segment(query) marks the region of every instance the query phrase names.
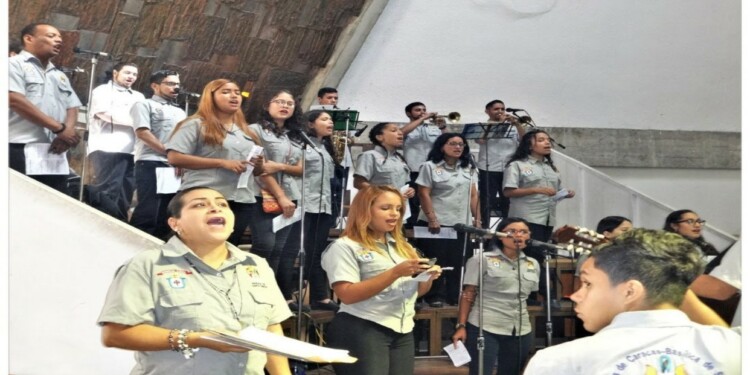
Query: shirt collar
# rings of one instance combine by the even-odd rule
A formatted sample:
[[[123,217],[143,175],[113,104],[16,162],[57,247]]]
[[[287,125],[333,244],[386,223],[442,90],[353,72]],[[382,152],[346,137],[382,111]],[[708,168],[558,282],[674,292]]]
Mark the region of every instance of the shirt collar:
[[[162,97],[155,94],[150,98],[153,100],[159,103],[164,104],[171,104],[171,101],[168,100]]]
[[[456,170],[459,168],[460,164],[460,160],[459,159],[453,167],[447,164],[447,163],[444,159],[442,160],[435,165],[438,167],[440,167],[444,169],[455,170]]]
[[[623,312],[615,316],[612,322],[602,330],[622,328],[645,327],[657,327],[661,328],[685,326],[690,326],[696,324],[691,322],[685,313],[677,309],[665,309],[661,310],[648,310]]]
[[[190,254],[197,258],[199,257],[175,235],[170,238],[162,247],[162,252],[163,256],[171,258],[179,257],[183,257]],[[229,260],[235,260],[237,261],[231,263],[248,263],[252,265],[256,265],[255,261],[245,252],[230,243],[227,242],[227,247],[230,254]]]
[[[395,155],[397,151],[396,150],[389,152],[383,147],[378,145],[375,145],[373,149],[382,155],[387,157]]]
[[[126,91],[131,94],[132,94],[132,89],[127,88],[118,84],[118,83],[113,80],[111,80],[110,83],[112,86],[112,87],[121,92],[125,92]]]
[[[21,56],[24,61],[28,62],[32,62],[36,64],[37,66],[42,67],[42,65],[41,60],[31,53],[25,50],[23,50],[17,55]],[[50,60],[45,68],[44,66],[45,71],[48,71],[55,68],[55,66]]]

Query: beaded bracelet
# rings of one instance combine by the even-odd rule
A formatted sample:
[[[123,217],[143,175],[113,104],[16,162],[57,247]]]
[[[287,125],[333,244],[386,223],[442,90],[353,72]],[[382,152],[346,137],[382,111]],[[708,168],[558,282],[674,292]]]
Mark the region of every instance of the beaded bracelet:
[[[176,329],[171,329],[168,336],[168,342],[171,349],[171,350],[176,352],[180,350],[175,346],[175,344],[174,338],[175,340],[174,334],[180,331]]]
[[[194,354],[199,351],[199,348],[191,348],[187,343],[187,335],[193,331],[186,329],[181,329],[178,334],[177,339],[178,347],[179,351],[183,354],[186,359],[190,359],[193,358]]]

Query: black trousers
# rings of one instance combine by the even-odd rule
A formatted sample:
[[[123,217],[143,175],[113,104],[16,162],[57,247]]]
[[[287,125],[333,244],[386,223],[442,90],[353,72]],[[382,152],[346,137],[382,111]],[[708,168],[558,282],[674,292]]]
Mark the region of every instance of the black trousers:
[[[415,190],[415,194],[412,198],[408,199],[408,203],[410,208],[411,215],[409,219],[404,223],[404,228],[412,228],[416,223],[419,215],[420,209],[420,203],[417,191],[419,186],[415,182],[418,177],[419,173],[417,172],[410,172],[410,181],[409,185]],[[399,189],[402,187],[397,187],[395,188]]]
[[[135,164],[135,177],[138,202],[134,210],[130,220],[131,225],[141,230],[159,238],[165,239],[172,232],[167,223],[167,206],[169,202],[175,194],[157,194],[157,187],[156,168],[163,167],[168,167],[168,164],[160,161],[137,161]]]
[[[414,373],[414,341],[412,333],[398,333],[379,324],[341,312],[336,314],[326,330],[326,347],[349,350],[351,356],[358,358],[358,361],[352,364],[332,364],[336,375],[405,375]]]
[[[454,267],[454,269],[443,272],[442,276],[438,279],[434,281],[431,290],[423,297],[426,301],[431,302],[437,300],[445,301],[449,304],[454,305],[458,305],[458,298],[461,288],[460,282],[461,276],[461,267],[465,264],[466,260],[473,255],[472,243],[467,243],[466,255],[463,248],[466,233],[458,233],[457,239],[446,239],[420,238],[417,242],[419,250],[428,258],[437,258],[437,264],[443,267]],[[421,220],[417,222],[417,226],[428,226],[428,223]]]
[[[87,202],[93,207],[111,216],[126,222],[135,187],[134,162],[132,154],[115,152],[94,151],[88,157],[93,169],[93,182],[86,186]]]
[[[9,143],[9,167],[14,170],[26,175],[26,162],[24,150],[25,144]],[[39,182],[63,193],[69,195],[67,188],[68,175],[29,175],[29,177]]]
[[[509,208],[510,204],[510,200],[502,194],[504,173],[479,170],[478,188],[480,203],[480,212],[483,228],[488,228],[490,224],[490,209],[497,207],[501,212],[501,217],[508,217]]]
[[[325,300],[331,297],[327,276],[321,265],[321,255],[328,244],[328,233],[334,222],[333,216],[327,214],[305,213],[305,225],[304,234],[305,258],[304,279],[309,281],[310,301],[313,302]],[[300,221],[293,225],[283,249],[279,265],[277,276],[280,290],[286,299],[291,299],[293,291],[298,288],[298,279],[294,271],[295,260],[298,258],[300,246]]]

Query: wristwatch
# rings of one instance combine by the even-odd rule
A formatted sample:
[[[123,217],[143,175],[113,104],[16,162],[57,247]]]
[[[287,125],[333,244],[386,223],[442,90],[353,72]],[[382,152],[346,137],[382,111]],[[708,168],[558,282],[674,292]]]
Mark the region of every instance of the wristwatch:
[[[461,328],[465,328],[466,327],[465,323],[457,323],[455,326],[455,330],[457,330]]]

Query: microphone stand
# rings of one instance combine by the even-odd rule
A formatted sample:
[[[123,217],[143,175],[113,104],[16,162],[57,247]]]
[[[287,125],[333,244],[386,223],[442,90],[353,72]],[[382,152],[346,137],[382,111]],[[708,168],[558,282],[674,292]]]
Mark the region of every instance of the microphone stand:
[[[89,128],[94,115],[91,110],[92,95],[97,63],[98,65],[98,54],[93,52],[91,59],[91,67],[90,80],[88,90],[87,115],[83,135],[83,145],[84,153],[81,170],[81,179],[79,189],[79,195],[78,197],[79,201],[83,202],[83,196],[84,188],[88,157],[88,144]]]
[[[301,195],[299,208],[301,206],[300,233],[300,246],[298,254],[299,271],[298,286],[297,322],[297,333],[300,340],[302,339],[302,314],[304,297],[303,295],[304,273],[306,256],[305,245],[305,207],[304,209],[305,197],[304,189],[305,183],[306,161],[305,155],[308,147],[306,142],[302,142],[302,162]],[[319,150],[313,149],[317,152]]]
[[[546,346],[548,347],[552,345],[552,336],[553,328],[551,312],[551,302],[552,298],[550,292],[551,291],[550,284],[550,267],[549,265],[551,258],[549,249],[545,248],[544,251],[544,255],[545,279],[546,283],[545,287],[546,299],[545,297],[546,317],[545,329],[546,335]]]
[[[523,300],[521,294],[522,282],[521,269],[521,265],[520,261],[521,255],[520,243],[518,240],[514,240],[514,242],[516,253],[516,263],[518,286],[518,309],[519,317],[517,333],[518,347],[517,363],[518,369],[522,369],[521,357],[522,359],[522,345],[521,332],[523,323],[522,319]]]
[[[483,298],[484,290],[483,286],[484,272],[484,263],[485,259],[484,252],[484,241],[480,239],[478,253],[479,257],[478,272],[479,276],[478,285],[479,290],[478,301],[478,325],[479,325],[477,341],[478,361],[478,374],[484,374],[484,349],[485,345],[484,341],[483,324]]]
[[[464,278],[465,264],[468,242],[468,234],[465,234],[464,237],[460,271],[459,292],[458,299],[459,303],[460,303]],[[470,225],[471,215],[471,189],[473,185],[472,179],[475,168],[473,160],[473,157],[470,152],[469,154],[472,160],[470,162],[470,177],[467,196],[469,197],[468,202],[468,207],[465,221],[470,223],[466,225]],[[482,216],[480,210],[476,211]]]
[[[344,209],[345,194],[349,176],[347,172],[343,177],[342,182],[340,197],[339,216],[336,223],[336,227],[338,230],[342,230],[345,228],[343,215]],[[350,128],[350,117],[347,112],[345,119],[344,150],[344,154],[342,157],[342,164],[346,164],[347,160],[346,155],[349,150],[348,140]],[[344,167],[344,170],[348,172],[351,166],[347,167]]]

